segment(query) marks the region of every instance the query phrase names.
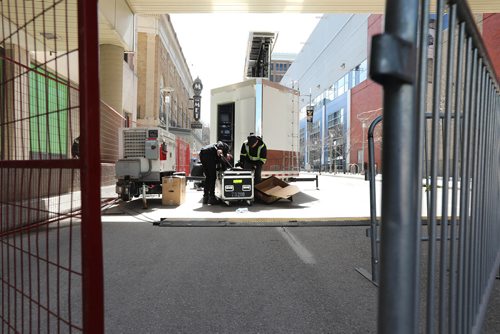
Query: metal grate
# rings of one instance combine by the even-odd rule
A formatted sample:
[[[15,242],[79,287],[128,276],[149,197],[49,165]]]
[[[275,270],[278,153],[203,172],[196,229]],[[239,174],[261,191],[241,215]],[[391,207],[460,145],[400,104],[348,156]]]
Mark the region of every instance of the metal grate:
[[[124,158],[141,157],[145,157],[145,142],[147,138],[147,130],[143,129],[144,130],[132,130],[126,130],[123,132],[124,152]]]

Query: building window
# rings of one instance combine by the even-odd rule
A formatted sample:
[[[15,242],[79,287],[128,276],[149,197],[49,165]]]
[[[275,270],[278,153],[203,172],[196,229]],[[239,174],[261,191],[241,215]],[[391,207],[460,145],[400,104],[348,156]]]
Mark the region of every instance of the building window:
[[[69,116],[68,109],[70,102],[68,92],[68,84],[61,80],[51,73],[40,68],[29,72],[29,86],[30,92],[29,97],[30,111],[29,127],[30,135],[30,153],[31,159],[59,159],[68,157],[68,143],[70,142],[69,133],[67,125]],[[35,68],[35,64],[30,64],[31,69]],[[2,74],[0,71],[0,78]]]
[[[336,111],[329,115],[328,114],[327,124],[328,128],[332,128],[336,126],[337,125],[343,124],[344,108],[340,108],[340,109]]]
[[[351,88],[357,85],[367,79],[367,61],[365,58],[365,60],[354,68],[351,72],[351,81],[349,87],[350,88]]]
[[[343,94],[348,91],[349,87],[349,84],[350,72],[349,72],[337,81],[335,85],[336,86],[337,92],[336,96],[339,96]]]
[[[350,73],[347,73],[344,77],[344,87],[346,93],[350,86]]]
[[[362,150],[358,150],[357,153],[357,161],[359,165],[363,159],[363,152]]]
[[[327,125],[329,129],[333,127],[334,123],[335,113],[329,115],[328,114]]]
[[[338,111],[334,113],[333,121],[333,125],[341,124],[340,123],[341,120],[340,115],[340,111]]]
[[[359,66],[360,70],[359,72],[360,76],[359,77],[359,81],[360,83],[367,79],[368,66],[367,65],[367,60],[365,59]]]
[[[359,64],[358,67],[357,65],[353,71],[353,86],[354,86],[358,85],[361,81],[360,79],[361,71],[361,67]]]
[[[345,81],[343,76],[342,78],[337,81],[338,91],[338,96],[342,95],[345,91],[344,89]]]
[[[333,100],[334,98],[334,90],[333,86],[331,86],[327,89],[325,98],[329,100]]]

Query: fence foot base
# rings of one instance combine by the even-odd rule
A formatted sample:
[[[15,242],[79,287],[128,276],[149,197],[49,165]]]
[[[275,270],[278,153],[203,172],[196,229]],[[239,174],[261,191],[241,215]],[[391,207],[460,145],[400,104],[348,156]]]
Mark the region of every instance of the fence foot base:
[[[378,282],[373,281],[372,278],[372,274],[368,272],[368,271],[363,268],[358,267],[354,269],[364,277],[377,287],[379,287],[379,286]]]

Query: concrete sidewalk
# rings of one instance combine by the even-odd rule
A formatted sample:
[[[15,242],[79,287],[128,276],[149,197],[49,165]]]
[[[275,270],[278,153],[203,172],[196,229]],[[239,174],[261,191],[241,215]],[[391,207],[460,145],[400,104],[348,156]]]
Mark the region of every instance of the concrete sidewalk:
[[[160,196],[148,196],[148,208],[144,210],[142,198],[125,203],[119,201],[104,212],[103,221],[115,221],[115,219],[123,219],[123,215],[128,215],[132,219],[144,219],[145,215],[149,219],[157,221],[163,220],[215,221],[248,222],[288,222],[305,221],[310,222],[333,221],[368,221],[370,216],[369,184],[362,175],[350,175],[346,177],[344,174],[331,175],[323,173],[319,177],[319,189],[316,189],[316,181],[293,182],[301,191],[289,200],[283,199],[272,204],[255,203],[250,207],[244,202],[233,203],[229,206],[222,204],[209,206],[201,204],[203,192],[195,189],[192,182],[188,182],[185,202],[179,206],[162,206]],[[310,177],[317,174],[305,173],[300,177]]]

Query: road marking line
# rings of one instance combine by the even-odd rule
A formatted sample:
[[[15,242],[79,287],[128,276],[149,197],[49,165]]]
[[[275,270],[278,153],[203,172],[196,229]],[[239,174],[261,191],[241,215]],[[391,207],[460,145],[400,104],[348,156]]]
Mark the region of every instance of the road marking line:
[[[304,263],[307,264],[315,264],[316,262],[312,253],[307,250],[288,230],[282,227],[276,227],[276,229],[288,243],[290,246]]]

